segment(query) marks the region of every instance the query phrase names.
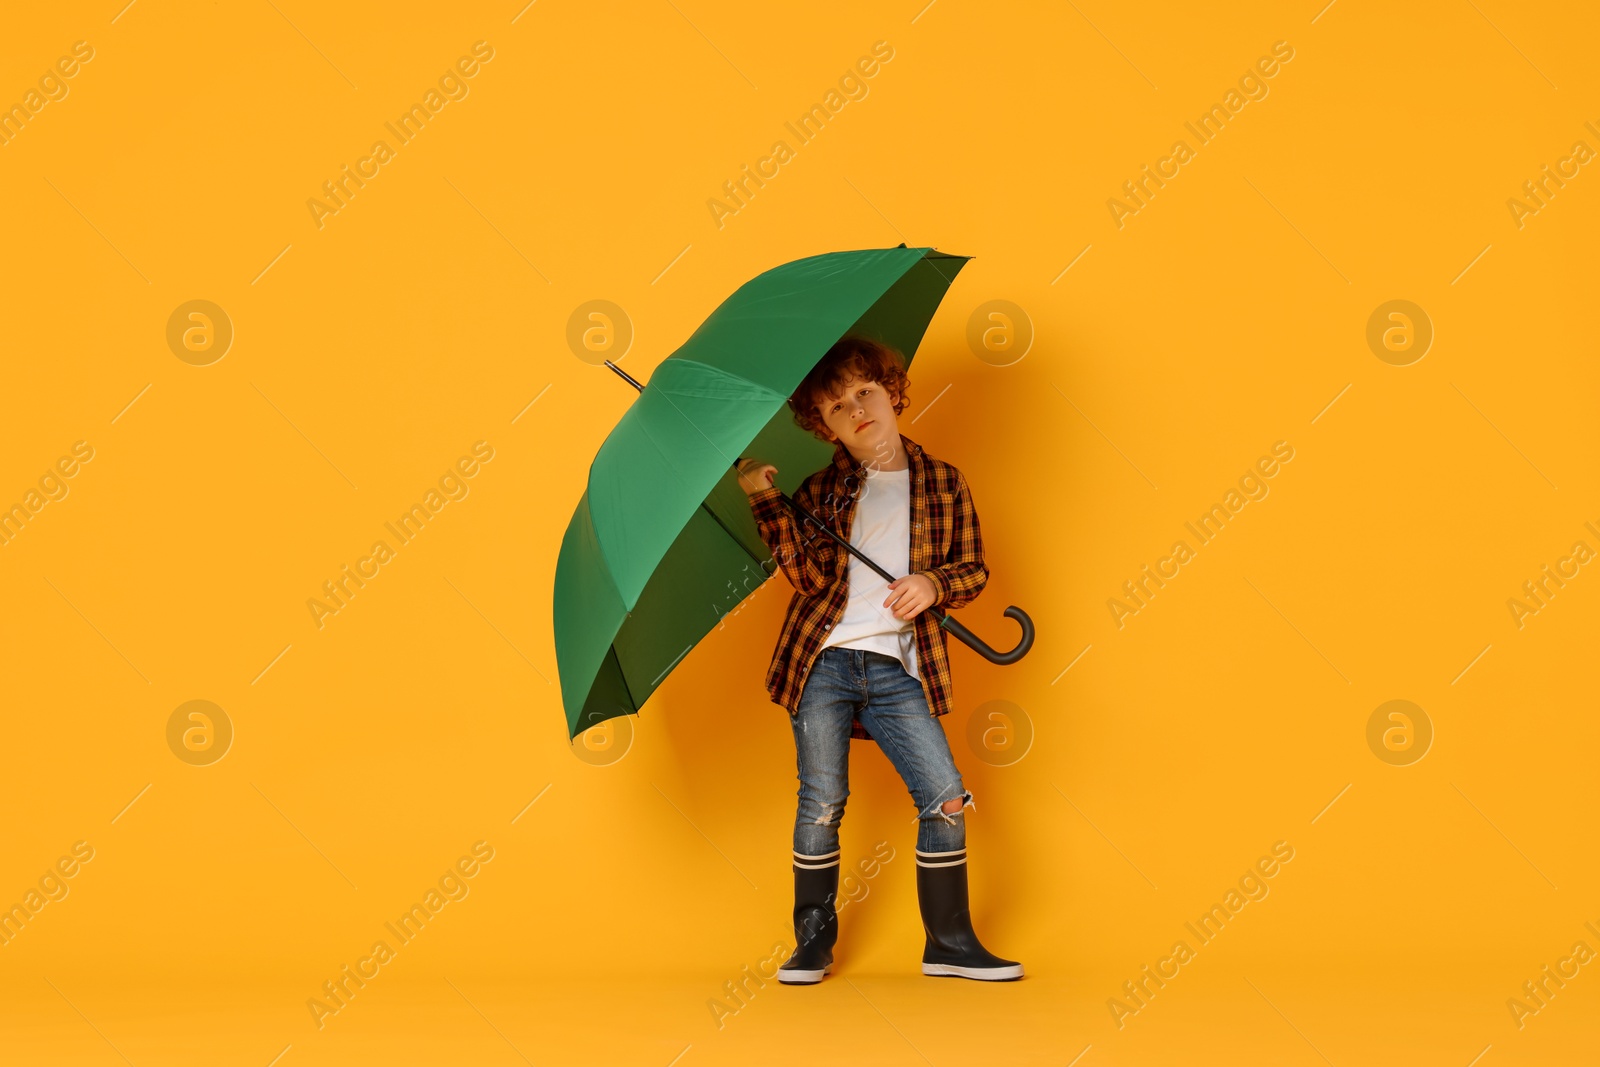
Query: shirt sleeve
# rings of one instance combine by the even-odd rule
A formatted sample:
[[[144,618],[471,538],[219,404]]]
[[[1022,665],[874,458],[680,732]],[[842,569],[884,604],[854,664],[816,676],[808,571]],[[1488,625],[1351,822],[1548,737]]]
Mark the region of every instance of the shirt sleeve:
[[[810,538],[803,536],[794,512],[784,500],[780,487],[772,486],[749,497],[758,533],[796,591],[806,596],[817,596],[834,582],[831,567],[825,567],[820,545],[813,539],[826,536],[812,530]],[[809,511],[816,512],[808,483],[802,483],[793,496],[794,502]]]
[[[958,473],[952,527],[951,545],[945,561],[931,569],[917,572],[926,576],[933,582],[936,592],[934,607],[944,610],[960,609],[975,600],[987,583],[989,574],[985,561],[979,519],[965,478]]]

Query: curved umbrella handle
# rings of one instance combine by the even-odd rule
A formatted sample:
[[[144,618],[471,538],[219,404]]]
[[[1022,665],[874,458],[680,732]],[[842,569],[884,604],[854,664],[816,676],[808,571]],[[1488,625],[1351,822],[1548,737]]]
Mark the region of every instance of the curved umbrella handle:
[[[926,609],[938,617],[939,625],[991,662],[1001,665],[1008,665],[1021,659],[1030,649],[1034,640],[1034,626],[1028,615],[1017,606],[1008,606],[1003,615],[1017,620],[1022,628],[1022,636],[1014,649],[1003,653],[993,649],[950,615],[934,608]],[[802,522],[809,522],[883,578],[887,582],[895,581],[895,577],[830,528],[816,516],[793,500],[788,494],[780,494],[782,498],[801,518]]]
[[[1021,609],[1015,606],[1007,606],[1003,615],[1017,620],[1022,629],[1021,637],[1015,647],[1006,653],[995,650],[947,613],[940,613],[939,624],[990,662],[1001,665],[1007,665],[1017,662],[1031,649],[1035,635],[1034,626],[1029,616]]]

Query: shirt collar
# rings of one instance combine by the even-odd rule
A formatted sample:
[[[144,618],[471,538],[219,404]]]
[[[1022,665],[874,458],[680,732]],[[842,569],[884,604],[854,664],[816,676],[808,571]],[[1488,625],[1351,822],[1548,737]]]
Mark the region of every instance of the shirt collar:
[[[865,475],[866,464],[856,460],[842,441],[836,444],[833,460],[833,465],[845,474]],[[902,433],[900,435],[902,446],[907,453],[908,465],[920,462],[921,447]]]

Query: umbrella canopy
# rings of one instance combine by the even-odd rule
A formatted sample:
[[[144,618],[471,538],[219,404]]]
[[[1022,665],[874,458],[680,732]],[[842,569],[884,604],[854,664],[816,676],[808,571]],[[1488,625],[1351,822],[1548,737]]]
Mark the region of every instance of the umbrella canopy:
[[[834,448],[796,425],[786,400],[831,346],[847,333],[870,337],[900,350],[909,365],[948,286],[969,257],[902,247],[839,252],[799,259],[756,276],[721,304],[686,343],[660,364],[595,456],[587,485],[562,540],[554,586],[554,624],[558,668],[569,737],[617,715],[635,713],[688,651],[778,569],[759,534],[733,465],[744,454],[758,455],[784,472],[774,482],[791,495],[806,475],[830,463]]]

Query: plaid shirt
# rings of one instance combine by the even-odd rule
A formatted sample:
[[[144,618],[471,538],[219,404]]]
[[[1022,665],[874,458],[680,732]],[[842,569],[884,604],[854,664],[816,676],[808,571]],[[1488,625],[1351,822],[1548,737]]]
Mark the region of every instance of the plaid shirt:
[[[834,626],[844,615],[849,596],[847,568],[853,556],[807,521],[804,530],[776,485],[749,497],[759,534],[795,589],[765,681],[772,700],[796,714],[810,669]],[[931,456],[902,433],[901,440],[909,462],[911,571],[928,577],[937,593],[934,607],[947,611],[964,607],[978,596],[988,580],[977,513],[965,480],[956,467]],[[792,498],[848,542],[857,498],[865,482],[866,464],[857,462],[841,441],[830,466],[805,478]],[[913,619],[919,670],[930,714],[938,718],[952,710],[953,690],[944,630],[926,608]],[[872,740],[855,716],[851,737]]]

